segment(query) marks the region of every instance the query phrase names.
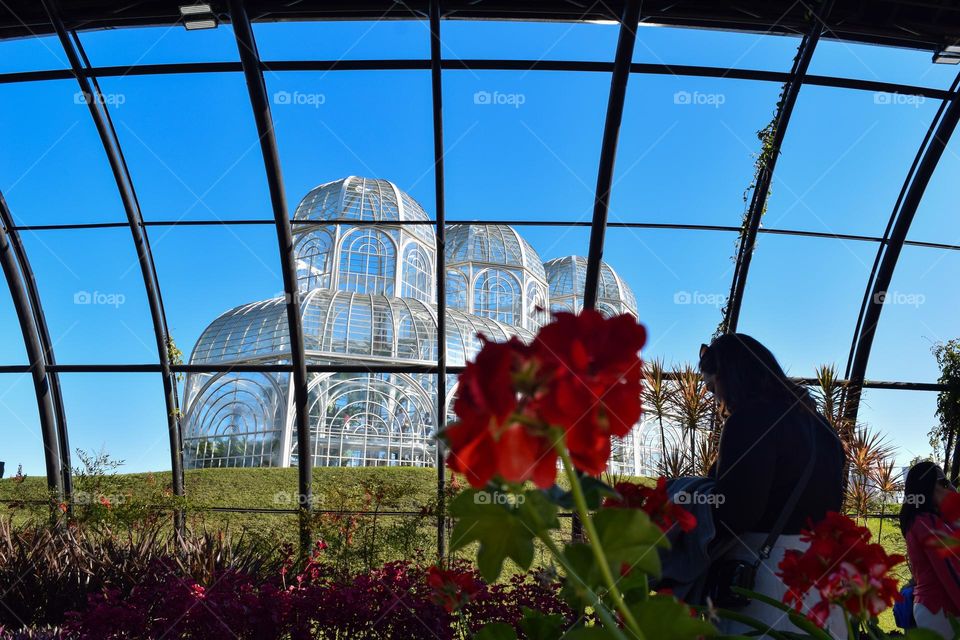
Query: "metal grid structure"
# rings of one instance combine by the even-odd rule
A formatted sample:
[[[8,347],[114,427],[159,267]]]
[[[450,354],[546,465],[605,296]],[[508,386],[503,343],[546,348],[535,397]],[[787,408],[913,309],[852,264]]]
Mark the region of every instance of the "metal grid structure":
[[[575,13],[570,7],[512,3],[401,3],[283,7],[275,3],[234,1],[215,7],[219,20],[232,24],[240,62],[199,62],[92,66],[78,38],[78,31],[128,25],[174,25],[179,19],[175,3],[135,3],[119,11],[104,4],[48,1],[5,5],[0,21],[4,38],[55,33],[69,64],[68,68],[0,73],[0,84],[75,80],[88,107],[115,181],[127,222],[15,225],[16,213],[0,198],[0,260],[23,336],[29,364],[0,366],[0,373],[30,373],[37,399],[48,484],[53,492],[70,499],[70,450],[60,373],[158,373],[163,381],[174,493],[183,494],[181,429],[175,375],[188,372],[208,386],[214,375],[244,394],[290,387],[291,407],[269,404],[241,418],[255,437],[250,455],[259,462],[277,455],[271,437],[286,420],[293,420],[291,451],[319,451],[310,415],[331,410],[325,399],[349,372],[366,375],[384,389],[395,388],[402,376],[430,375],[436,380],[435,405],[429,410],[422,400],[411,400],[408,411],[444,415],[448,405],[447,375],[457,371],[445,340],[436,340],[435,356],[409,364],[333,363],[309,358],[303,323],[309,321],[299,294],[327,281],[317,279],[316,263],[329,259],[334,239],[321,237],[331,222],[313,214],[289,216],[264,74],[304,71],[430,70],[434,143],[435,216],[400,217],[399,211],[414,208],[386,191],[369,211],[389,200],[397,217],[388,219],[425,251],[435,250],[435,272],[425,273],[426,255],[410,255],[410,282],[399,280],[405,298],[437,300],[440,307],[472,303],[467,288],[448,290],[442,86],[445,71],[557,71],[609,74],[611,81],[598,166],[592,222],[477,220],[474,225],[530,224],[584,226],[592,231],[584,276],[583,307],[599,306],[603,297],[604,231],[618,227],[741,233],[725,326],[730,331],[737,326],[755,240],[759,234],[828,238],[870,243],[877,249],[845,369],[852,396],[847,409],[856,417],[861,389],[874,388],[932,392],[941,388],[933,382],[871,381],[864,378],[887,291],[904,246],[957,252],[960,245],[912,240],[907,235],[927,187],[960,118],[959,78],[947,89],[866,79],[812,74],[807,71],[815,49],[826,38],[938,50],[955,42],[960,26],[956,10],[948,4],[904,2],[869,10],[861,3],[828,1],[812,7],[753,2],[754,11],[728,12],[714,3],[647,3],[641,15],[639,3],[631,0]],[[628,83],[635,76],[674,76],[782,83],[783,88],[777,109],[771,159],[761,172],[743,227],[697,224],[610,221],[608,216],[617,145]],[[99,79],[123,77],[243,72],[261,147],[273,218],[228,223],[207,220],[145,221]],[[916,154],[882,236],[764,228],[759,225],[780,148],[788,132],[797,94],[806,86],[912,95],[935,101],[940,105]],[[275,225],[283,270],[284,296],[256,304],[245,312],[263,317],[263,330],[288,337],[284,357],[268,362],[222,362],[198,349],[191,364],[177,364],[170,359],[167,322],[148,237],[151,228],[224,225]],[[159,362],[144,364],[59,364],[21,232],[121,228],[130,230],[149,306]],[[442,55],[441,18],[619,20],[620,28],[615,57],[609,61],[448,59]],[[426,20],[429,26],[430,59],[384,60],[285,60],[265,62],[258,54],[248,10],[259,20],[399,18]],[[633,61],[637,22],[802,35],[790,72]],[[312,455],[297,457],[301,512],[309,510]],[[372,295],[385,294],[388,278],[373,283],[356,281],[354,290],[375,305]],[[356,227],[369,226],[368,246],[383,218],[364,218],[365,203],[358,201]],[[446,325],[452,312],[435,314],[434,335],[451,335]],[[443,465],[438,464],[438,494],[443,496]],[[354,437],[342,420],[339,438]],[[438,525],[438,544],[443,550],[443,527]],[[299,246],[306,261],[298,262],[294,253]],[[494,319],[500,314],[499,303],[489,310]],[[452,322],[458,332],[470,323]],[[360,459],[382,459],[367,452]]]

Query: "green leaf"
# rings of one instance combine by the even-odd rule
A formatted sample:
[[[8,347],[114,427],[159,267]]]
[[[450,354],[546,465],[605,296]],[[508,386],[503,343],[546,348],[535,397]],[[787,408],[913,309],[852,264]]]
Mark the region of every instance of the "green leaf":
[[[549,501],[546,495],[541,490],[529,490],[518,496],[517,512],[522,521],[534,532],[541,533],[551,530],[560,529],[560,524],[557,515],[557,506]]]
[[[646,513],[638,509],[602,509],[593,515],[593,522],[599,537],[599,541],[605,552],[610,563],[613,574],[617,576],[622,574],[621,569],[626,568],[631,572],[638,571],[656,577],[660,577],[661,567],[658,549],[669,547],[669,543],[660,528],[650,520]]]
[[[579,478],[588,509],[597,510],[605,497],[614,497],[618,495],[614,489],[597,477],[581,474]],[[543,492],[549,501],[562,508],[569,510],[575,509],[575,505],[572,492],[564,490],[556,484]]]
[[[607,640],[616,639],[617,636],[603,627],[599,626],[592,627],[583,627],[570,631],[562,636],[565,640]]]
[[[468,490],[455,497],[450,505],[450,512],[457,520],[450,541],[451,552],[454,552],[473,542],[479,542],[477,557],[477,566],[484,579],[492,583],[498,579],[505,559],[510,558],[524,571],[532,564],[534,554],[533,540],[537,534],[527,521],[542,516],[537,505],[525,508],[525,518],[519,515],[524,505],[497,504],[493,500],[476,498],[481,494],[489,496],[487,492]]]
[[[513,627],[505,623],[490,623],[483,627],[478,633],[473,636],[474,640],[517,640],[517,636]]]
[[[693,616],[689,608],[671,596],[655,595],[631,607],[631,611],[644,635],[648,638],[654,638],[658,640],[695,640],[700,637],[717,635],[717,631],[710,623],[698,617]]]
[[[562,615],[556,613],[547,615],[542,612],[523,607],[524,616],[520,623],[521,630],[523,631],[526,640],[555,640],[563,635],[566,622]]]
[[[939,634],[928,629],[915,628],[907,631],[904,637],[908,640],[942,640],[942,638]]]

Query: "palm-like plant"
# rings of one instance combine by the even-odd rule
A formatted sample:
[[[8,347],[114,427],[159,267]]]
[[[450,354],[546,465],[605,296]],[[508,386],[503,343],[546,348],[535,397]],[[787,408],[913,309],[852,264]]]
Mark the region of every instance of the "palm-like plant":
[[[667,413],[671,393],[671,389],[665,377],[663,359],[653,359],[647,363],[644,372],[646,387],[646,393],[644,397],[647,404],[647,414],[655,417],[658,423],[661,446],[661,455],[665,455],[667,450],[664,423],[664,419]]]
[[[663,451],[659,465],[658,473],[668,478],[676,478],[691,475],[693,471],[690,465],[689,457],[682,446],[671,446]]]
[[[902,484],[900,474],[895,469],[895,462],[891,457],[888,460],[882,461],[875,467],[872,479],[881,497],[881,515],[878,534],[878,539],[882,538],[882,530],[885,514],[886,502],[890,495],[900,490]]]
[[[704,381],[697,369],[689,364],[685,364],[677,371],[673,386],[673,391],[668,398],[669,412],[678,423],[683,432],[689,440],[690,469],[696,469],[696,433],[708,425],[713,411],[713,401]]]
[[[845,445],[847,458],[855,475],[868,479],[873,475],[873,470],[890,459],[895,452],[895,448],[888,443],[886,436],[865,426],[853,430],[850,440]]]
[[[813,388],[813,395],[817,403],[818,409],[828,421],[845,444],[850,440],[855,430],[851,422],[845,415],[845,397],[846,385],[841,382],[834,364],[825,364],[819,366],[816,371],[817,386]]]
[[[708,476],[711,468],[718,458],[719,450],[719,431],[710,430],[705,432],[701,437],[697,439],[697,446],[699,467],[697,471],[700,476]]]

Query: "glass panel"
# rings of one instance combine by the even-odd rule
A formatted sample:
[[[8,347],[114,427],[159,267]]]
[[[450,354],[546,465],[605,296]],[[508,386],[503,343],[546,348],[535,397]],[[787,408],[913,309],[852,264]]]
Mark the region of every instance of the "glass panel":
[[[804,86],[801,91],[788,128],[776,169],[764,225],[768,227],[878,236],[882,235],[891,211],[913,160],[938,106],[936,101],[910,97],[913,102],[904,102],[892,94],[809,86]]]
[[[14,38],[0,41],[0,73],[9,73],[50,70],[68,69],[70,65],[56,36]]]
[[[149,232],[159,281],[161,286],[169,330],[182,352],[184,362],[226,362],[242,357],[265,357],[271,353],[287,360],[290,349],[280,261],[276,233],[272,225],[219,225],[210,227],[152,227]],[[202,334],[202,345],[197,349]]]
[[[823,39],[817,45],[808,73],[812,75],[824,75],[947,89],[956,76],[956,66],[933,63],[931,51],[895,47],[890,47]]]
[[[108,66],[203,62],[235,61],[239,59],[236,42],[232,27],[228,24],[220,24],[217,28],[188,31],[180,24],[158,27],[141,27],[80,32],[81,41],[92,66]]]
[[[59,374],[67,418],[75,476],[84,468],[78,449],[86,455],[107,454],[113,462],[122,462],[116,473],[135,473],[170,470],[171,462],[163,386],[160,374],[106,373]],[[165,484],[170,482],[169,475],[156,480]]]
[[[931,452],[928,433],[940,420],[935,416],[937,393],[931,392],[879,389],[866,389],[862,392],[858,421],[884,434],[897,447],[896,458],[899,467],[905,467],[917,456],[927,457]]]
[[[922,241],[960,245],[960,218],[955,211],[958,193],[958,177],[960,177],[960,136],[956,135],[951,137],[927,187],[908,233],[908,240]]]
[[[721,319],[721,312],[729,290],[733,234],[713,232],[614,228],[608,230],[604,251],[604,258],[635,295],[639,319],[647,328],[648,338],[644,353],[645,359],[662,358],[668,367],[695,362],[700,344],[710,340]]]
[[[444,127],[447,214],[449,219],[482,219],[589,220],[593,209],[600,149],[610,78],[606,73],[502,72],[448,71],[444,73]]]
[[[86,104],[75,80],[0,85],[0,121],[12,124],[5,128],[3,149],[0,153],[0,187],[18,224],[46,224],[92,222],[113,222],[126,220],[115,182]]]
[[[753,336],[769,347],[789,375],[811,377],[820,364],[835,364],[842,370],[845,366],[863,293],[876,251],[875,243],[828,239],[765,235],[760,236],[752,261],[742,306],[738,330]],[[733,264],[731,260],[727,280],[732,277]]]
[[[432,114],[429,73],[417,71],[401,72],[288,72],[267,74],[266,80],[280,151],[289,206],[296,212],[297,203],[317,186],[351,176],[383,179],[394,183],[416,202],[403,207],[405,213],[420,208],[433,216],[435,190],[433,169]],[[340,207],[335,215],[322,214],[325,219],[367,217],[374,219],[395,219],[399,214],[392,190],[382,184],[375,200],[376,212],[370,211],[371,199],[359,197],[364,188],[358,184],[360,191],[350,196],[354,204],[348,216]],[[390,200],[389,211],[383,211],[382,198]],[[384,99],[371,99],[371,90]],[[302,205],[312,208],[312,203],[305,200]],[[414,217],[425,219],[418,211]]]
[[[382,59],[420,59],[429,58],[429,27],[426,21],[383,20],[371,21],[337,21],[278,22],[261,22],[253,25],[261,58],[266,61],[281,60],[349,60]]]
[[[14,478],[21,464],[23,474],[30,476],[40,476],[39,487],[30,487],[38,490],[39,495],[30,496],[42,500],[46,490],[44,452],[35,391],[30,374],[1,374],[0,380],[0,418],[4,426],[4,447],[1,455],[5,467],[2,478]],[[8,483],[0,480],[0,499],[19,497],[10,494],[15,490]],[[0,507],[6,510],[5,504]]]
[[[960,316],[960,299],[956,294],[956,278],[960,270],[960,252],[954,251],[904,246],[885,299],[867,371],[867,378],[882,380],[933,382],[939,378],[939,370],[930,349],[937,343],[959,337],[956,318]]]
[[[158,363],[156,342],[140,268],[129,229],[124,228],[23,232],[23,241],[32,264],[58,362],[64,364],[130,363]]]
[[[712,224],[738,226],[744,210],[744,191],[753,181],[755,158],[761,147],[756,134],[770,122],[781,87],[776,83],[734,80],[634,74],[630,79],[616,161],[611,203],[611,221]]]
[[[224,73],[105,78],[100,82],[104,95],[116,97],[111,113],[146,220],[216,219],[273,219],[259,141],[242,74]],[[185,108],[185,105],[204,105],[200,108]]]
[[[567,22],[534,22],[482,20],[447,20],[441,24],[442,47],[441,54],[443,58],[466,59],[570,60],[608,62],[613,60],[619,30],[617,25],[595,24]]]
[[[790,71],[800,38],[773,35],[706,29],[691,29],[659,26],[641,23],[637,36],[634,54],[634,62],[654,63],[680,65],[698,65],[729,68],[737,68],[779,71]]]

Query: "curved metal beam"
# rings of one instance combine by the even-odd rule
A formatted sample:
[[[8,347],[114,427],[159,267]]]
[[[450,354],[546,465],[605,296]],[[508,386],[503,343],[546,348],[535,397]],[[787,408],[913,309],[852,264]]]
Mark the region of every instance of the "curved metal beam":
[[[169,357],[168,343],[169,339],[151,250],[145,233],[142,215],[120,145],[98,86],[92,83],[81,59],[82,53],[78,46],[79,41],[72,40],[61,19],[55,0],[42,0],[48,14],[86,101],[106,154],[122,201],[136,250],[150,310],[163,383],[171,457],[172,489],[176,496],[184,496],[184,486],[178,404],[175,391],[175,380]],[[178,531],[182,522],[182,513],[176,510],[175,517]]]
[[[908,185],[899,207],[891,217],[892,225],[888,240],[880,249],[883,254],[875,271],[876,275],[865,299],[866,308],[863,313],[859,336],[855,336],[856,347],[849,370],[847,396],[844,407],[846,417],[852,425],[856,422],[867,366],[886,294],[912,222],[928,185],[950,138],[954,132],[960,119],[960,74],[952,86],[952,96],[947,102],[933,136],[929,139],[913,175],[907,177]]]
[[[599,163],[584,289],[584,308],[593,309],[596,304],[609,207],[610,192],[612,188],[616,153],[623,113],[627,86],[636,38],[641,4],[639,0],[626,0],[621,18],[607,107]]]
[[[799,45],[789,79],[784,87],[776,115],[770,148],[760,152],[767,155],[756,178],[750,205],[741,232],[730,294],[721,327],[725,333],[736,333],[748,274],[762,217],[766,209],[773,175],[788,125],[813,54],[823,30],[823,22],[832,7],[832,0],[823,7],[824,16],[818,16],[813,12],[813,24]]]
[[[443,123],[442,114],[442,81],[440,25],[440,0],[431,0],[429,15],[431,64],[431,82],[434,148],[436,227],[436,242],[437,248],[436,265],[437,323],[437,417],[436,429],[440,429],[445,425],[447,397],[446,380],[447,368],[446,319],[446,270],[445,245],[446,235]],[[437,526],[437,556],[441,561],[446,552],[445,537],[445,467],[442,445],[438,437],[436,450],[438,517]]]
[[[300,534],[302,550],[307,551],[312,543],[309,522],[312,503],[312,454],[308,405],[308,385],[306,362],[292,231],[283,182],[278,148],[259,55],[251,25],[242,0],[229,0],[230,15],[257,128],[277,231],[281,261],[291,348],[298,450]]]
[[[0,226],[0,266],[8,283],[12,299],[23,336],[26,351],[30,364],[29,369],[37,398],[48,488],[61,502],[64,497],[64,478],[61,465],[62,446],[58,436],[57,409],[54,402],[52,375],[47,369],[47,353],[44,346],[24,272],[20,268],[18,254],[11,235],[6,230],[7,225]],[[0,193],[0,214],[5,222],[11,218],[4,196]]]

